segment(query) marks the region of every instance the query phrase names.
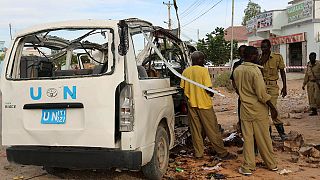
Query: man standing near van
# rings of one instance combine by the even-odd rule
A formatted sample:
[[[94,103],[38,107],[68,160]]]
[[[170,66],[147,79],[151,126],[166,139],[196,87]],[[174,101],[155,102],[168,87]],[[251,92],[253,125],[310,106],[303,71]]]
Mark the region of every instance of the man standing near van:
[[[316,60],[316,53],[312,52],[309,56],[309,60],[310,60],[307,66],[307,69],[305,75],[303,84],[302,89],[305,90],[305,86],[307,85],[308,98],[311,111],[310,116],[314,116],[317,115],[317,109],[320,105],[320,62]]]
[[[284,68],[285,68],[285,65],[282,57],[281,54],[271,52],[271,44],[270,40],[266,39],[261,42],[261,46],[262,54],[260,58],[259,64],[263,67],[262,72],[266,86],[268,95],[271,95],[271,101],[275,108],[276,106],[277,108],[277,102],[279,94],[279,87],[277,83],[277,82],[279,78],[279,72],[280,70],[281,77],[283,84],[283,86],[281,92],[282,97],[286,97],[287,93],[286,76]],[[277,117],[272,119],[273,122],[282,140],[286,140],[287,136],[284,129],[283,123],[279,117],[280,116]]]
[[[249,46],[244,50],[245,62],[234,71],[234,76],[236,87],[240,97],[241,103],[240,111],[241,124],[241,128],[244,141],[243,153],[244,157],[244,162],[238,172],[244,175],[251,175],[256,166],[254,150],[254,140],[255,140],[261,156],[265,163],[268,169],[275,171],[278,170],[274,155],[271,138],[268,131],[269,125],[268,105],[270,109],[272,118],[276,118],[278,113],[276,109],[271,102],[271,96],[266,93],[266,88],[260,68],[263,68],[255,63],[258,58],[258,51],[255,47]]]
[[[184,80],[181,80],[180,87],[184,89],[184,93],[187,99],[188,109],[188,116],[193,145],[195,150],[195,158],[202,158],[204,155],[204,144],[202,135],[204,131],[212,144],[214,149],[221,158],[225,160],[230,159],[235,159],[236,155],[230,153],[225,149],[221,134],[218,125],[217,118],[213,109],[212,101],[211,96],[214,95],[195,85]],[[204,63],[205,57],[203,53],[199,51],[196,51],[191,54],[192,66],[184,70],[182,75],[187,78],[192,80],[205,86],[211,88],[212,84],[208,69],[204,67]]]
[[[235,62],[233,66],[232,72],[230,78],[232,82],[232,84],[235,90],[236,88],[234,77],[233,74],[234,74],[234,70],[244,62],[244,50],[246,47],[246,45],[242,45],[238,48],[238,52],[240,57],[239,61]],[[238,99],[238,121],[239,119],[238,124],[240,129],[241,129],[240,118],[240,106],[241,102],[239,97]],[[236,92],[238,95],[240,94],[236,91]]]

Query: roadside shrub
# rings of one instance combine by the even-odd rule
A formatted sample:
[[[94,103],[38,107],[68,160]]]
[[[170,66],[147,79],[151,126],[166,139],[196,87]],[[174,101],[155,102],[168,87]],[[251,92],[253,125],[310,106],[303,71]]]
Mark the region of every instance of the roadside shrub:
[[[223,72],[219,74],[215,75],[214,80],[213,79],[214,83],[213,82],[214,87],[224,87],[229,91],[234,91],[234,89],[231,82],[230,78],[231,72],[227,71],[229,72]]]

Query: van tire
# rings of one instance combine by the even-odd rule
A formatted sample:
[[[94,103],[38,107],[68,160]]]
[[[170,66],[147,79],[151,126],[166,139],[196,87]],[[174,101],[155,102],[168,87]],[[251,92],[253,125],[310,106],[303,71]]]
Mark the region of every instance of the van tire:
[[[157,129],[157,133],[156,134],[154,150],[152,158],[150,162],[149,162],[144,166],[142,168],[143,173],[148,179],[157,180],[162,178],[166,172],[168,167],[169,159],[169,142],[168,133],[163,126],[159,125]]]

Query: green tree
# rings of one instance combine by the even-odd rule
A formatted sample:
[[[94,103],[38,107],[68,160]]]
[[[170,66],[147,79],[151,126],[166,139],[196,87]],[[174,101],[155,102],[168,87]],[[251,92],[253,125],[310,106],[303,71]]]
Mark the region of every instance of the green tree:
[[[60,57],[55,60],[54,59],[55,64],[58,68],[59,69],[66,64],[66,55],[64,55]],[[73,64],[77,64],[78,62],[77,57],[76,55],[72,55],[71,61],[71,65]]]
[[[200,40],[197,44],[197,49],[205,53],[207,57],[206,59],[211,62],[215,65],[222,65],[228,62],[229,62],[230,57],[231,45],[230,41],[226,41],[224,37],[224,28],[218,27],[212,32],[207,34],[205,39]],[[233,48],[234,58],[234,59],[238,58],[237,49],[237,42],[234,42]]]
[[[5,57],[5,54],[4,53],[0,55],[0,61],[3,61]]]
[[[261,6],[259,4],[255,3],[250,0],[249,1],[245,10],[244,11],[244,15],[242,23],[243,26],[246,26],[247,25],[247,21],[259,14],[261,13]]]

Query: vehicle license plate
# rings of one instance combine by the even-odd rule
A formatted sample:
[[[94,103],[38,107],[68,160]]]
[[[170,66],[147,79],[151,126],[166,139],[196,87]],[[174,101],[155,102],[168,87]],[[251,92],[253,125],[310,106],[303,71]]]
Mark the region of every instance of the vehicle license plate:
[[[66,109],[43,109],[42,111],[41,124],[65,124],[66,122]]]

